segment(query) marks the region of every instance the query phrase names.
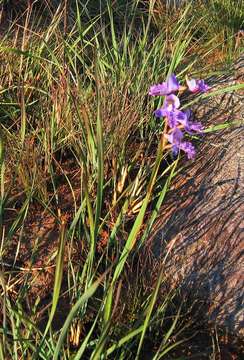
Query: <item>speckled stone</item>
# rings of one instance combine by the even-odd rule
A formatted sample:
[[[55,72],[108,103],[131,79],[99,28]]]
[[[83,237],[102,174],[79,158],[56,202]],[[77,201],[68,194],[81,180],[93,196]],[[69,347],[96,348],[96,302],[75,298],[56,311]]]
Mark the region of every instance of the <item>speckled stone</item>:
[[[206,126],[215,125],[228,121],[236,121],[239,123],[223,130],[206,134],[197,146],[198,150],[197,157],[194,162],[186,162],[186,166],[179,176],[174,179],[171,190],[168,194],[166,201],[160,211],[159,217],[148,243],[152,247],[154,256],[158,259],[163,257],[166,251],[172,246],[165,270],[170,286],[175,287],[180,286],[185,294],[189,293],[197,299],[206,300],[209,305],[206,313],[207,318],[217,325],[227,327],[230,332],[244,335],[244,201],[244,120],[244,95],[242,91],[203,100],[201,104],[195,107],[196,118],[202,121]],[[234,77],[212,78],[210,82],[217,87],[222,87],[241,82],[236,72]],[[242,56],[242,68],[244,68],[244,60]]]

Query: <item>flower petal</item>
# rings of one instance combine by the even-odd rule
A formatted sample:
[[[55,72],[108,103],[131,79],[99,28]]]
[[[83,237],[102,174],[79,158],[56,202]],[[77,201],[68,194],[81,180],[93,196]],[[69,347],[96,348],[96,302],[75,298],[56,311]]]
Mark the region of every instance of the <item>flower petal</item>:
[[[178,91],[180,86],[178,81],[175,75],[176,74],[171,74],[168,78],[166,82],[168,90],[169,95],[170,93]]]
[[[166,83],[162,83],[160,84],[152,85],[149,90],[149,95],[154,96],[158,96],[167,95],[168,91],[167,92],[167,87]]]
[[[205,84],[204,80],[200,79],[201,80],[190,79],[192,80],[187,79],[186,80],[188,87],[189,91],[193,92],[194,93],[201,92],[205,92],[209,90],[211,88],[206,84]]]
[[[196,153],[195,148],[192,144],[193,143],[189,142],[185,141],[186,142],[181,142],[179,146],[180,149],[184,151],[187,155],[188,159],[193,159],[195,157]]]
[[[154,96],[163,96],[168,95],[174,92],[178,91],[180,86],[176,77],[174,74],[172,74],[168,77],[167,81],[160,84],[156,84],[151,86],[149,90],[149,95]]]
[[[206,84],[205,84],[204,80],[198,80],[198,87],[200,92],[206,92],[211,88]]]
[[[200,134],[202,133],[204,128],[202,124],[199,122],[189,122],[187,127],[184,129],[189,133],[193,132],[192,131]]]
[[[171,95],[167,95],[164,102],[164,108],[165,108],[170,111],[175,110],[173,109],[178,109],[180,106],[180,102],[179,98],[175,95],[173,94],[169,94]]]
[[[176,127],[176,128],[173,129],[173,131],[166,135],[167,138],[170,143],[174,145],[179,146],[181,141],[183,138],[183,134],[181,130]]]
[[[197,84],[197,81],[194,79],[189,80],[187,79],[186,81],[189,91],[194,93],[199,91]]]
[[[164,108],[160,108],[156,110],[155,109],[154,114],[155,116],[160,118],[165,117],[169,114],[168,113]]]

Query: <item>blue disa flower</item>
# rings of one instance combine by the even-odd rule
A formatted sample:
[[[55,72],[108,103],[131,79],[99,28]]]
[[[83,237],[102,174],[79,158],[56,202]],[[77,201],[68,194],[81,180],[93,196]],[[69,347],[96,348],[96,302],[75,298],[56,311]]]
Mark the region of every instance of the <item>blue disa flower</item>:
[[[149,95],[154,96],[165,96],[163,106],[155,111],[154,115],[159,118],[166,118],[165,136],[170,144],[172,148],[173,155],[177,155],[180,150],[184,151],[189,159],[193,159],[196,153],[195,148],[192,143],[188,141],[184,141],[184,133],[186,132],[190,134],[201,134],[203,130],[203,125],[199,122],[193,122],[190,110],[183,111],[179,110],[180,106],[180,98],[173,93],[188,88],[184,87],[180,87],[179,83],[175,75],[173,73],[164,83],[151,86],[149,91]],[[209,86],[203,80],[187,79],[187,84],[190,91],[194,93],[199,92],[205,92],[209,90]]]
[[[209,90],[211,88],[206,84],[205,84],[204,80],[200,80],[190,79],[192,80],[187,79],[186,81],[188,86],[189,91],[193,92],[191,93],[205,92]]]
[[[165,135],[172,146],[172,149],[173,155],[177,155],[181,149],[183,151],[187,154],[188,159],[192,159],[194,158],[196,153],[195,148],[192,144],[191,142],[186,141],[182,141],[184,136],[182,131],[178,128],[176,128],[170,133]]]
[[[179,90],[179,84],[177,79],[175,75],[173,74],[171,75],[170,75],[166,81],[160,84],[158,84],[151,86],[149,91],[149,95],[154,96],[163,96],[168,95]]]

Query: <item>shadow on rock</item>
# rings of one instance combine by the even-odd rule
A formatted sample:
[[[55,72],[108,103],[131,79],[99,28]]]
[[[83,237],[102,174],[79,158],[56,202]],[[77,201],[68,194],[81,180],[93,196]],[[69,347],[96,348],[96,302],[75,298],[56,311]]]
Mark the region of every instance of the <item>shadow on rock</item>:
[[[165,203],[160,210],[157,223],[147,244],[156,260],[163,258],[168,249],[173,246],[165,268],[165,272],[169,279],[169,283],[172,288],[180,286],[183,291],[196,298],[205,300],[209,305],[207,318],[218,325],[227,327],[229,331],[236,333],[243,334],[244,330],[243,297],[244,274],[243,270],[244,256],[243,216],[244,212],[243,169],[244,156],[243,147],[244,128],[243,123],[243,115],[244,97],[240,92],[218,96],[212,100],[206,100],[196,108],[196,118],[201,119],[206,126],[216,125],[228,121],[238,120],[239,124],[218,132],[206,134],[198,147],[198,154],[195,161],[186,163],[184,170],[174,181]],[[217,86],[230,85],[230,78],[223,78],[216,82]]]

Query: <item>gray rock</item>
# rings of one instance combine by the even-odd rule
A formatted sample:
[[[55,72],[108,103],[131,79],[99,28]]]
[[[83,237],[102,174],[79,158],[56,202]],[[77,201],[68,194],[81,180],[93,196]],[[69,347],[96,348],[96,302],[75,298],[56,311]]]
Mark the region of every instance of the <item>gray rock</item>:
[[[168,249],[173,246],[166,263],[165,272],[168,276],[170,287],[175,288],[180,286],[184,293],[209,302],[207,313],[209,319],[218,325],[227,327],[229,331],[240,334],[244,333],[244,235],[243,229],[244,225],[244,153],[243,149],[244,129],[244,93],[236,92],[206,100],[196,107],[196,117],[208,126],[235,120],[239,121],[239,125],[232,126],[224,130],[206,134],[198,146],[197,158],[192,162],[187,162],[183,172],[174,179],[171,190],[168,194],[166,201],[160,211],[159,217],[148,243],[152,248],[155,257],[162,258]],[[231,76],[210,80],[217,86],[223,87],[240,81],[240,74],[236,72],[234,80]],[[244,67],[244,60],[242,57],[242,65],[239,69]]]

